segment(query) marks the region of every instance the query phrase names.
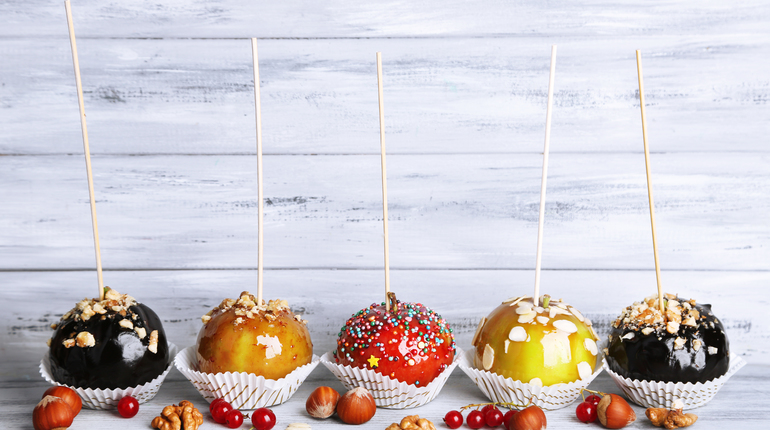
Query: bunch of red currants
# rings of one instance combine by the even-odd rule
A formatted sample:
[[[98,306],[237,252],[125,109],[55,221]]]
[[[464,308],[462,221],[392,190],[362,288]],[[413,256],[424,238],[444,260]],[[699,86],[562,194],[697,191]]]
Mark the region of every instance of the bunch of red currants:
[[[238,410],[233,408],[231,404],[222,398],[212,401],[209,410],[214,421],[220,424],[224,424],[230,428],[238,428],[244,423],[244,415]],[[269,408],[259,408],[254,411],[251,416],[252,425],[257,430],[270,430],[275,426],[276,420],[275,414]]]
[[[512,409],[504,414],[493,404],[488,404],[481,409],[472,410],[468,414],[465,420],[469,428],[474,429],[479,429],[485,426],[493,428],[504,424],[507,429],[510,419],[519,411]],[[447,413],[444,418],[444,421],[449,428],[456,429],[460,427],[463,423],[463,416],[461,412],[454,410]]]

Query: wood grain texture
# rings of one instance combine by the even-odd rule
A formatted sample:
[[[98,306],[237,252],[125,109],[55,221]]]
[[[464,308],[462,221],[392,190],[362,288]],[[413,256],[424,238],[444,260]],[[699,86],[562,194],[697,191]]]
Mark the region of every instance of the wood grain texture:
[[[770,34],[743,34],[634,38],[610,36],[600,37],[484,39],[262,40],[260,47],[265,154],[375,154],[378,125],[374,51],[384,52],[385,95],[388,100],[386,127],[389,154],[454,153],[537,153],[542,152],[550,44],[560,43],[552,129],[553,153],[642,151],[634,49],[641,49],[645,56],[650,143],[652,152],[768,152],[762,137],[770,133],[770,81],[759,70],[766,66],[761,59],[770,57]],[[165,40],[85,39],[78,43],[93,154],[249,154],[254,152],[253,85],[248,40]],[[0,154],[44,154],[77,152],[80,134],[71,59],[67,39],[22,38],[2,41],[0,100],[2,104]]]
[[[256,263],[256,156],[97,156],[93,159],[104,268],[110,269],[253,268]],[[394,268],[533,269],[535,256],[541,156],[535,154],[479,155],[394,155],[389,157],[391,262]],[[770,226],[765,220],[770,207],[770,157],[705,153],[695,157],[689,154],[656,154],[652,155],[662,270],[767,270],[770,259]],[[269,268],[382,268],[382,219],[378,154],[350,156],[266,156],[265,266]],[[654,267],[642,154],[595,154],[552,154],[546,217],[543,267],[549,269],[645,269]],[[0,157],[0,200],[12,203],[0,207],[2,269],[66,269],[94,267],[87,192],[81,156]]]

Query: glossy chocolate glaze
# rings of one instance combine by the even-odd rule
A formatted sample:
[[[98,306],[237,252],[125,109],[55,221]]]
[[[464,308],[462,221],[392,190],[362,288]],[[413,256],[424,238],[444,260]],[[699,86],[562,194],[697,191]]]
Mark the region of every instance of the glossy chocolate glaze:
[[[729,367],[729,343],[721,323],[713,314],[709,304],[696,304],[695,308],[706,318],[699,319],[696,328],[681,324],[677,333],[672,334],[663,329],[645,335],[638,329],[621,326],[612,329],[610,334],[606,360],[611,370],[630,379],[650,381],[679,382],[705,382],[724,375]],[[681,349],[675,349],[674,344],[677,337],[684,338],[685,342]],[[621,338],[629,333],[634,333],[633,339]],[[700,341],[700,347],[693,347],[694,340]],[[709,353],[709,347],[716,348],[716,352]]]
[[[50,354],[52,375],[57,382],[81,388],[106,389],[127,388],[147,383],[163,373],[169,362],[168,342],[160,320],[152,310],[143,304],[137,304],[129,307],[126,317],[116,313],[93,316],[87,321],[71,317],[58,325],[51,341]],[[71,337],[73,333],[79,333],[85,331],[92,333],[96,342],[93,347],[64,346],[63,341]],[[146,335],[142,340],[133,329],[125,328],[119,325],[123,318],[129,319],[135,327],[143,327],[146,331]],[[153,330],[158,330],[157,353],[148,350],[150,334]],[[137,314],[137,319],[131,318],[131,313]]]

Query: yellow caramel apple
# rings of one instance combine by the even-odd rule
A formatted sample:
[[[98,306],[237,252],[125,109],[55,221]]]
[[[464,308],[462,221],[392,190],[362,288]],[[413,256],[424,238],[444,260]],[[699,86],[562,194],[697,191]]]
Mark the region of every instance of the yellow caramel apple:
[[[256,305],[256,297],[244,291],[238,300],[226,299],[219,305],[202,318],[204,324],[199,333],[197,344],[197,358],[199,370],[206,373],[237,372],[253,373],[274,380],[282,378],[297,368],[311,362],[312,358],[313,348],[306,322],[292,312],[285,300],[272,300],[267,304]]]
[[[536,305],[531,297],[524,296],[507,300],[481,320],[472,342],[475,349],[474,363],[475,367],[526,383],[548,386],[560,383],[567,383],[590,377],[594,371],[598,349],[596,342],[598,338],[591,327],[591,323],[575,308],[557,300],[551,300],[547,295]]]

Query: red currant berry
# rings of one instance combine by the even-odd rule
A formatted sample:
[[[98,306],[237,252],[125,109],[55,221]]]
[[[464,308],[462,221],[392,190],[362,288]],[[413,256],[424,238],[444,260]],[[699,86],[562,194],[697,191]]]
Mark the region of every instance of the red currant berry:
[[[457,429],[462,425],[463,421],[463,417],[461,413],[455,410],[452,410],[445,415],[444,420],[447,426],[451,429]]]
[[[251,415],[252,423],[256,430],[269,430],[273,428],[276,423],[276,418],[274,413],[270,409],[266,408],[259,408],[254,411]]]
[[[486,415],[487,412],[494,409],[497,409],[495,405],[493,404],[490,404],[486,405],[480,410],[483,415]]]
[[[579,404],[576,409],[576,415],[579,420],[584,423],[591,423],[597,420],[597,410],[594,404],[586,401]]]
[[[224,424],[226,421],[227,412],[228,414],[233,408],[227,401],[223,401],[217,403],[212,409],[211,414],[214,421],[220,424]]]
[[[232,428],[239,428],[243,424],[244,418],[242,413],[238,409],[233,409],[226,414],[225,421],[227,427]]]
[[[226,402],[225,400],[221,398],[218,398],[214,400],[209,404],[210,413],[213,413],[214,406],[219,403],[222,402]]]
[[[512,418],[518,411],[514,409],[512,409],[505,413],[503,417],[503,423],[507,429]]]
[[[585,402],[591,403],[595,405],[599,405],[597,404],[601,401],[601,397],[600,397],[596,395],[591,395],[585,398]]]
[[[125,418],[131,418],[137,415],[139,408],[139,403],[134,397],[130,396],[122,397],[117,406],[118,413]]]
[[[484,415],[478,410],[472,410],[468,415],[466,421],[468,426],[472,429],[479,429],[484,426],[485,422]]]
[[[490,427],[496,427],[502,424],[504,415],[499,409],[495,408],[488,410],[484,416],[486,425]]]

